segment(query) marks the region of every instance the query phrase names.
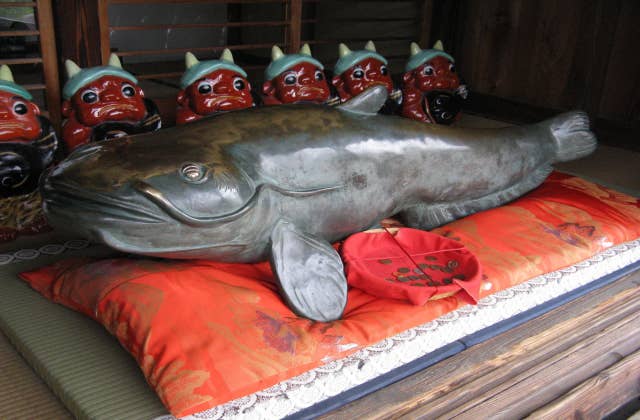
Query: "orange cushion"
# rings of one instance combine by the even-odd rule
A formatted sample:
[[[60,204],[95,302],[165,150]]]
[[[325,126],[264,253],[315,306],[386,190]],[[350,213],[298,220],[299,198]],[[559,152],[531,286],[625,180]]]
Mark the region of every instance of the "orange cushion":
[[[173,415],[180,417],[198,412],[268,387],[334,359],[344,357],[359,349],[445,314],[467,303],[458,294],[417,306],[402,300],[377,298],[354,288],[349,290],[347,306],[342,320],[329,323],[316,323],[295,316],[280,299],[268,263],[248,264],[226,264],[208,261],[174,261],[140,258],[120,258],[102,260],[70,259],[21,275],[31,286],[49,298],[82,312],[102,323],[136,359],[150,384]],[[575,177],[555,173],[538,189],[507,205],[470,216],[434,230],[438,234],[463,243],[479,260],[484,272],[478,298],[497,292],[541,274],[573,264],[611,246],[640,237],[640,203],[637,199],[611,191]]]

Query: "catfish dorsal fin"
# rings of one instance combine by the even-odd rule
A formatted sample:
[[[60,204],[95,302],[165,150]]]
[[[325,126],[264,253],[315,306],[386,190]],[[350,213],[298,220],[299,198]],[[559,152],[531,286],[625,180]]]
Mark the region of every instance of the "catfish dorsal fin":
[[[342,104],[337,106],[337,108],[343,111],[367,115],[374,115],[380,110],[385,103],[388,97],[388,93],[386,87],[379,85],[375,85],[366,90]]]

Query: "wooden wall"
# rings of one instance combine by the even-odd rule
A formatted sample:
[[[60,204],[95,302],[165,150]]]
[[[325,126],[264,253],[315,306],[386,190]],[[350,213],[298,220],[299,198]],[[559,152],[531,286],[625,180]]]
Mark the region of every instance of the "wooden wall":
[[[636,130],[640,125],[640,57],[636,46],[640,37],[640,2],[633,0],[537,0],[435,0],[431,34],[432,39],[441,38],[445,39],[445,49],[449,49],[458,61],[458,68],[472,90],[480,100],[478,106],[500,108],[520,104],[527,105],[532,109],[550,110],[584,109],[602,125]]]
[[[254,51],[244,48],[254,44],[278,42],[292,51],[301,43],[309,41],[315,54],[330,70],[337,59],[337,42],[345,42],[354,49],[362,48],[366,39],[374,39],[380,52],[389,57],[392,71],[398,76],[406,60],[409,41],[418,41],[424,49],[442,38],[446,50],[456,57],[459,71],[471,89],[470,111],[513,121],[535,120],[567,109],[584,109],[590,114],[600,137],[604,139],[640,137],[640,57],[635,46],[640,38],[640,0],[402,0],[393,2],[378,0],[228,0],[152,0],[170,4],[174,2],[213,4],[228,3],[227,20],[241,22],[270,20],[288,23],[295,16],[281,13],[297,4],[299,22],[291,26],[258,27],[238,26],[228,28],[228,44],[233,45],[241,65],[246,65],[253,78],[259,78],[263,67],[268,63],[269,47]],[[83,65],[99,65],[100,57],[96,52],[99,41],[95,31],[99,17],[97,4],[116,3],[150,3],[145,0],[56,0],[57,28],[61,43],[59,49],[61,57],[77,59]],[[639,140],[629,145],[640,150]],[[627,148],[629,141],[625,140],[620,145]]]

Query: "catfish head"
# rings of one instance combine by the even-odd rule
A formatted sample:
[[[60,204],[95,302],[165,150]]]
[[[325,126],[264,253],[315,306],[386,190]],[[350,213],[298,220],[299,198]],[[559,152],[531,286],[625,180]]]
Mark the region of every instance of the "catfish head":
[[[219,146],[211,143],[197,144],[171,140],[170,136],[145,134],[140,136],[120,138],[79,148],[45,176],[41,184],[45,213],[53,226],[73,231],[122,251],[182,258],[189,258],[189,250],[212,247],[211,257],[224,261],[241,252],[246,244],[244,238],[254,238],[259,234],[248,229],[242,219],[252,212],[259,197],[259,189],[249,175],[227,158]],[[238,229],[243,226],[244,235]]]

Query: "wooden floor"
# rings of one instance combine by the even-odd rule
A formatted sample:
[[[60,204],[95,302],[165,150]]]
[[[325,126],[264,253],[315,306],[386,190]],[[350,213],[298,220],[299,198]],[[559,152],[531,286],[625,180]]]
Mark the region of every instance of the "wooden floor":
[[[611,413],[624,404],[640,398],[640,270],[608,286],[593,292],[509,331],[468,349],[440,363],[322,417],[323,419],[450,418],[468,419],[491,418],[560,418],[599,419]]]

